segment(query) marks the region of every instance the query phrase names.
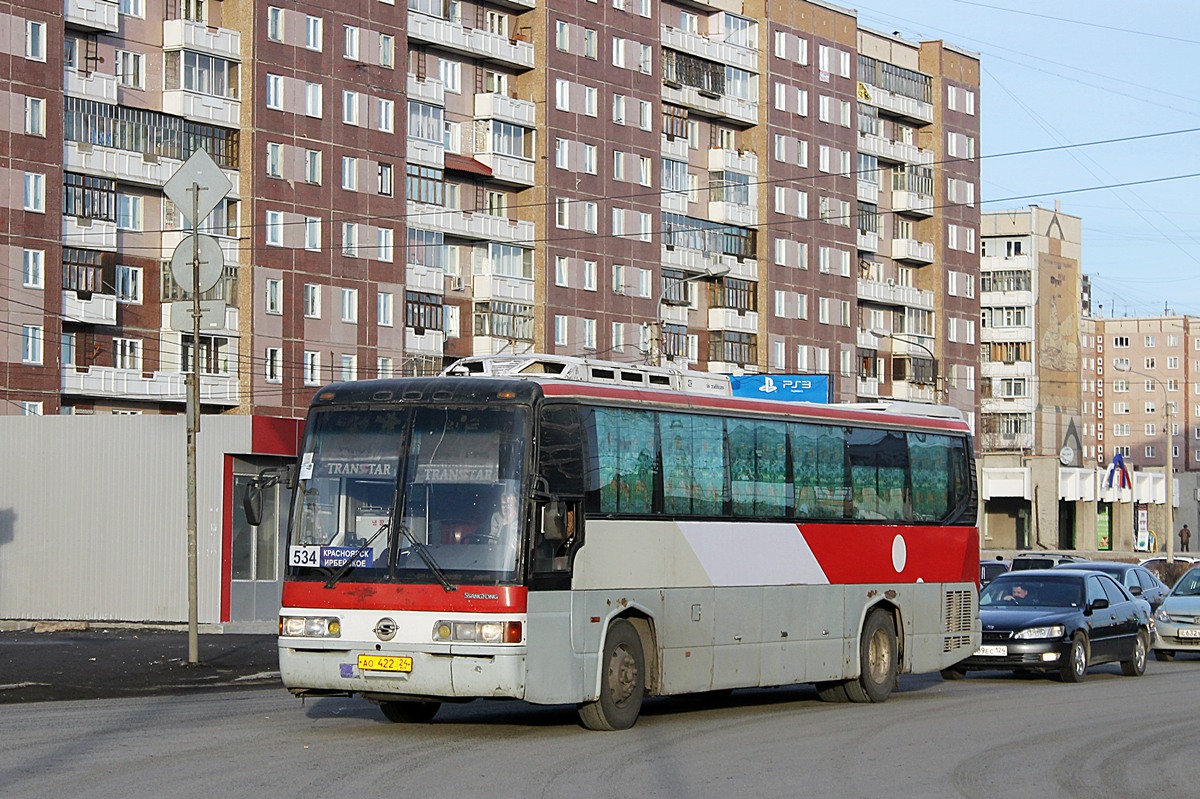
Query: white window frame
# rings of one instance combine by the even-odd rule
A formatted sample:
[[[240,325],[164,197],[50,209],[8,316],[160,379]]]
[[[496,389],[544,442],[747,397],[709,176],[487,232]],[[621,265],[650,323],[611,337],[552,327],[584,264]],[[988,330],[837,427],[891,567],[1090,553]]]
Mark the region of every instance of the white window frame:
[[[349,324],[357,324],[358,320],[358,290],[354,288],[348,288],[344,287],[340,289],[341,305],[341,322]]]
[[[394,294],[390,292],[381,292],[377,293],[377,315],[379,327],[394,327]]]
[[[39,289],[44,289],[45,271],[45,250],[25,248],[23,252],[23,273],[22,284],[24,288]]]
[[[41,137],[46,137],[46,99],[38,97],[25,96],[24,101],[24,134]]]
[[[342,93],[342,103],[343,109],[342,122],[347,125],[360,126],[360,112],[359,108],[361,96],[359,92],[354,91],[344,90]]]
[[[23,210],[36,213],[45,213],[46,189],[46,177],[44,173],[24,172]]]
[[[264,232],[266,245],[271,246],[283,246],[283,213],[279,211],[267,210],[265,214]]]
[[[304,289],[303,304],[304,302],[303,317],[313,319],[321,319],[321,314],[322,286],[318,284],[306,283]]]
[[[264,379],[266,383],[277,384],[282,383],[282,349],[278,347],[269,347],[265,349],[264,360]]]
[[[33,20],[25,20],[25,44],[24,57],[28,60],[42,62],[47,62],[47,28],[46,23]]]
[[[264,312],[270,315],[283,315],[283,278],[266,278],[265,282],[264,299]]]
[[[44,331],[42,325],[22,325],[22,363],[31,364],[42,364],[44,356]]]

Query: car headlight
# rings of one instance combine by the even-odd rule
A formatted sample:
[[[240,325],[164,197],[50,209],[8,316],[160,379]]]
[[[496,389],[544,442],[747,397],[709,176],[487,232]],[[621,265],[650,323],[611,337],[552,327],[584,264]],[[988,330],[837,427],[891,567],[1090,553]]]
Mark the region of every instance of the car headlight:
[[[1169,615],[1164,607],[1160,606],[1154,613],[1153,616],[1155,620],[1169,623],[1171,620]]]
[[[464,622],[444,620],[435,623],[433,630],[433,640],[439,642],[469,642],[490,644],[495,643],[521,643],[523,639],[523,622],[516,621]]]
[[[1050,626],[1034,627],[1025,629],[1018,632],[1014,635],[1014,639],[1028,640],[1035,639],[1053,639],[1062,638],[1065,634],[1065,627],[1062,625],[1048,625]]]
[[[280,616],[279,623],[279,635],[284,637],[340,638],[341,625],[340,619],[335,617]]]

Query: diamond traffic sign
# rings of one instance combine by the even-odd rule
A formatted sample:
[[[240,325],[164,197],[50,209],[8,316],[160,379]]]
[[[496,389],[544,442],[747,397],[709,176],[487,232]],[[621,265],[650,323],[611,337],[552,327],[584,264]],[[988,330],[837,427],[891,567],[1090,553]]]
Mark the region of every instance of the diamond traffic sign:
[[[210,214],[215,207],[232,190],[232,184],[205,150],[197,149],[164,185],[164,191],[189,223],[196,225]],[[195,211],[196,219],[191,219]]]

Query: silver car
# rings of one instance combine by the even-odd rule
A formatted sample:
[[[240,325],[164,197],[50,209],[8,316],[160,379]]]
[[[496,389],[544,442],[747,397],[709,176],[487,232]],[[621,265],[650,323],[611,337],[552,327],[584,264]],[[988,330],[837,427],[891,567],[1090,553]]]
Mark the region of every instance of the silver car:
[[[1200,565],[1192,568],[1181,577],[1154,615],[1157,628],[1157,636],[1152,646],[1157,660],[1166,661],[1173,659],[1177,652],[1200,652]]]

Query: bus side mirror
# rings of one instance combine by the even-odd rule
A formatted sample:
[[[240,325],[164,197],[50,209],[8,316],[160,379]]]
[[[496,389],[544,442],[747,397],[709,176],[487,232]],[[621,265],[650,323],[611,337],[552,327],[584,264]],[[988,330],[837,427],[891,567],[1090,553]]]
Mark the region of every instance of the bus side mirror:
[[[262,523],[263,511],[263,486],[260,478],[253,478],[248,482],[243,500],[243,509],[248,523],[252,526],[257,526]]]
[[[562,542],[566,537],[566,505],[563,501],[552,500],[542,506],[541,515],[541,536],[545,541],[557,544]]]

